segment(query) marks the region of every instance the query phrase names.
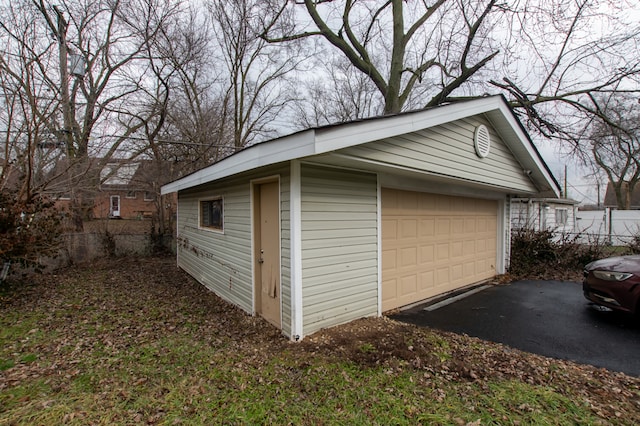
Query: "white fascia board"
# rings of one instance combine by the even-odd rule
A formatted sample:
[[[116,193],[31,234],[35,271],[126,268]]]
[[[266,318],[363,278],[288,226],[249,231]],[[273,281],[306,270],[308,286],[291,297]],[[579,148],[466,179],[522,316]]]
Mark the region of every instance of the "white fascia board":
[[[519,197],[510,199],[513,202],[536,202],[549,203],[565,205],[576,205],[580,203],[575,200],[571,199],[555,198],[548,197],[536,198],[528,198]]]
[[[161,189],[161,194],[166,194],[186,189],[254,169],[315,154],[315,147],[314,142],[315,130],[308,130],[263,143],[255,145],[185,177],[165,185]]]
[[[505,133],[505,141],[525,168],[532,170],[541,182],[559,196],[559,188],[527,135],[502,96],[491,96],[436,107],[422,111],[404,113],[394,116],[380,117],[304,131],[253,146],[208,167],[162,187],[161,193],[165,194],[189,188],[257,168],[282,162],[330,152],[373,141],[413,132],[472,116],[483,114],[490,120],[498,132]]]
[[[423,111],[404,113],[395,116],[383,117],[326,128],[318,129],[316,139],[317,153],[324,153],[403,134],[410,133],[467,117],[484,113],[488,111],[497,109],[502,106],[508,109],[501,97],[494,96],[434,107]]]
[[[530,138],[524,131],[511,110],[506,103],[500,102],[498,110],[490,113],[486,114],[498,132],[512,131],[515,138],[508,137],[504,138],[505,142],[514,153],[516,157],[523,165],[542,178],[550,190],[558,197],[560,196],[559,189],[557,184]],[[496,111],[500,111],[500,115],[496,115]],[[518,145],[513,144],[518,141]]]

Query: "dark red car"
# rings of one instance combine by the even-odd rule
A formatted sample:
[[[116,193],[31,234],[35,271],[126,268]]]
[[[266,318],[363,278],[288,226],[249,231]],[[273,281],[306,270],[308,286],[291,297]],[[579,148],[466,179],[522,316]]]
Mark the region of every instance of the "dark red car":
[[[586,264],[584,272],[583,291],[586,298],[598,305],[633,314],[640,315],[640,255],[606,258]]]

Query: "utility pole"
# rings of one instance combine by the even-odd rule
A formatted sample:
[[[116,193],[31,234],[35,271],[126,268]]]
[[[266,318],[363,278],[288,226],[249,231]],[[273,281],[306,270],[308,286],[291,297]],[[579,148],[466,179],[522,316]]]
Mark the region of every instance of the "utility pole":
[[[567,166],[565,163],[564,170],[564,198],[566,199],[568,198],[567,191]]]
[[[59,49],[60,94],[63,117],[63,125],[62,136],[66,145],[66,151],[69,162],[69,189],[71,201],[71,211],[75,229],[78,233],[83,231],[83,221],[81,212],[82,200],[78,198],[83,196],[77,192],[76,183],[76,178],[79,174],[79,168],[75,158],[75,150],[73,130],[74,117],[71,105],[69,86],[68,58],[69,54],[66,39],[68,25],[61,10],[56,6],[52,7],[57,16],[56,33]]]
[[[68,26],[61,10],[56,6],[52,6],[57,16],[57,32],[56,36],[58,40],[59,52],[59,68],[61,83],[60,91],[63,117],[63,123],[64,127],[62,131],[67,153],[69,158],[73,157],[74,152],[73,133],[73,120],[70,100],[69,89],[68,58],[68,50],[66,40],[66,35]]]

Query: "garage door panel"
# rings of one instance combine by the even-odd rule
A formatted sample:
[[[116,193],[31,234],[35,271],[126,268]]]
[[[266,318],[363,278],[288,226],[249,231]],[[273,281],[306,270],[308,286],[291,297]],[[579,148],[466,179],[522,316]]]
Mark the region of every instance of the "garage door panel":
[[[419,237],[430,237],[435,235],[435,219],[431,218],[425,219],[424,218],[420,220],[420,228]]]
[[[434,255],[435,249],[433,244],[428,244],[430,245],[421,245],[420,250],[420,263],[422,264],[431,263],[435,260]]]
[[[468,234],[469,233],[475,233],[476,231],[476,219],[474,218],[469,218],[465,219],[465,227],[464,232]]]
[[[382,239],[388,241],[393,241],[397,239],[397,220],[386,220],[382,219]]]
[[[401,211],[415,211],[419,210],[419,198],[412,193],[408,192],[403,192],[399,198],[399,206],[401,209]]]
[[[463,265],[461,264],[455,264],[457,265],[452,265],[451,270],[452,280],[455,282],[459,280],[462,280],[464,276],[463,271]]]
[[[448,260],[450,256],[449,253],[449,243],[440,243],[442,244],[438,244],[437,249],[437,258],[436,256],[437,261],[439,261]]]
[[[396,269],[398,264],[397,261],[397,250],[392,249],[390,250],[383,250],[382,257],[382,268],[383,272]]]
[[[382,191],[383,311],[409,304],[495,276],[495,266],[497,255],[497,220],[498,206],[496,201],[384,189]]]
[[[464,267],[464,275],[466,276],[475,275],[476,271],[476,267],[475,262],[466,262],[463,267]]]
[[[451,232],[450,223],[450,219],[446,218],[438,218],[437,221],[437,225],[435,235],[438,236],[449,236]]]
[[[459,258],[463,256],[464,252],[463,247],[464,245],[462,241],[455,241],[451,243],[451,247],[452,251],[451,252],[451,257],[454,258]]]
[[[402,219],[400,222],[400,237],[404,239],[415,239],[417,236],[417,231],[418,221],[415,219]]]
[[[408,267],[412,269],[417,267],[418,263],[417,251],[417,247],[408,247],[406,248],[402,248],[399,250],[400,254],[400,260],[399,258],[400,263],[403,268],[407,268]]]
[[[415,274],[414,274],[403,277],[401,280],[401,291],[400,293],[402,297],[407,296],[411,297],[413,295],[417,293],[417,278]]]
[[[397,283],[397,279],[390,279],[382,281],[382,287],[387,291],[383,291],[383,295],[382,299],[383,305],[390,303],[398,299],[397,288],[398,287]]]
[[[436,270],[437,284],[437,286],[440,287],[449,283],[450,279],[449,271],[449,267],[441,267]]]
[[[427,291],[431,290],[434,286],[435,284],[434,275],[434,271],[430,270],[430,271],[421,272],[420,277],[419,289],[422,293],[422,291]]]
[[[453,218],[451,222],[452,227],[451,230],[453,235],[455,236],[459,236],[464,234],[465,232],[465,220],[462,218]]]

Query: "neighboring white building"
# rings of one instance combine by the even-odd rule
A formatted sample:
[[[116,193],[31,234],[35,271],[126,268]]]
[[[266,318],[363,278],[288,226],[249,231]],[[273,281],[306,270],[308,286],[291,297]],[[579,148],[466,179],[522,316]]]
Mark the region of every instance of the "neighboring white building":
[[[556,198],[513,198],[511,201],[511,225],[513,229],[551,230],[558,233],[569,234],[574,233],[576,229],[576,221],[578,206],[578,202],[570,199]]]
[[[509,259],[511,197],[557,197],[561,190],[524,129],[502,96],[492,96],[428,109],[307,130],[253,146],[197,172],[162,187],[162,194],[178,192],[177,264],[218,295],[252,314],[264,317],[294,341],[321,329],[403,307],[488,280],[506,271]]]

